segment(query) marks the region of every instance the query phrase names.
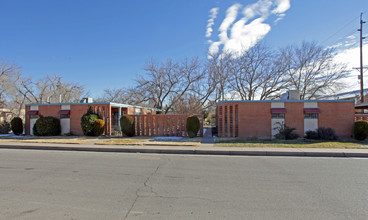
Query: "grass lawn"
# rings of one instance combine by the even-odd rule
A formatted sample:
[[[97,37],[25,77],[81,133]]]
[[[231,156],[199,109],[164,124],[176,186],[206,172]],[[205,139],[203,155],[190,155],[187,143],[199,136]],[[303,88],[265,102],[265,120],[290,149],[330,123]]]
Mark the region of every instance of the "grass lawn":
[[[332,141],[310,140],[299,139],[295,140],[248,140],[224,138],[218,138],[213,146],[218,147],[253,147],[286,148],[328,148],[361,149],[368,149],[368,141],[345,140],[337,141]]]
[[[51,143],[72,144],[81,144],[99,140],[98,138],[94,137],[90,137],[80,136],[82,137],[76,136],[49,136],[45,137],[27,136],[6,136],[4,137],[0,137],[0,142],[16,142],[37,143]]]

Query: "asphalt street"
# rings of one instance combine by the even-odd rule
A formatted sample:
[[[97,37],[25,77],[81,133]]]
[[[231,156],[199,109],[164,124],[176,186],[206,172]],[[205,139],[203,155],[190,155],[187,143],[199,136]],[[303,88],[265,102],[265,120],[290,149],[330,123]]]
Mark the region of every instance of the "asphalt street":
[[[146,154],[26,150],[0,149],[0,219],[211,219],[368,219],[368,159],[350,158],[276,157],[217,156]]]

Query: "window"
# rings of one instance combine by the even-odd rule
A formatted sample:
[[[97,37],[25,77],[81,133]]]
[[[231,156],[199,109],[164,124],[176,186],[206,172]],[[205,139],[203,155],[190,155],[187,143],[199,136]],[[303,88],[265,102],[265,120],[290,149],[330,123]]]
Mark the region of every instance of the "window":
[[[304,118],[307,119],[318,119],[318,113],[306,113],[305,115],[304,113]]]
[[[285,117],[285,113],[272,113],[271,116],[272,119],[284,119]]]
[[[136,115],[141,115],[141,109],[137,109],[136,107],[135,112]]]
[[[70,115],[68,114],[60,114],[60,118],[62,119],[66,119],[70,118]]]
[[[59,112],[61,120],[62,119],[66,119],[70,118],[70,111],[71,113],[70,109],[61,109]]]

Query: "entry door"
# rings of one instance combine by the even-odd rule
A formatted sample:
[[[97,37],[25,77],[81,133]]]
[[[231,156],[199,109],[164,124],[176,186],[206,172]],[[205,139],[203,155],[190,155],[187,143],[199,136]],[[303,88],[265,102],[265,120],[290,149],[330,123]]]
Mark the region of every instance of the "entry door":
[[[60,120],[61,126],[61,134],[64,135],[70,133],[70,118],[61,118],[61,122]]]
[[[38,118],[31,118],[30,121],[30,134],[33,135],[34,135],[33,130],[34,124],[36,123],[37,119]]]

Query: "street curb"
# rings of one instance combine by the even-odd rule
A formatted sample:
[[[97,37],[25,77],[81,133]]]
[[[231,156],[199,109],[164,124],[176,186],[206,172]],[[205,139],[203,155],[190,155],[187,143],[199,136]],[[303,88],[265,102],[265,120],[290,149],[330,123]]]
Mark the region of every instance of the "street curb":
[[[206,155],[217,155],[240,156],[285,156],[308,157],[355,157],[366,158],[368,157],[368,153],[362,152],[307,152],[301,151],[297,152],[285,151],[265,151],[259,150],[255,151],[249,150],[244,151],[236,150],[223,150],[195,149],[165,149],[143,148],[122,148],[106,147],[102,148],[96,147],[77,147],[55,146],[44,146],[10,145],[0,145],[0,149],[12,149],[35,150],[44,150],[67,151],[73,151],[96,152],[104,152],[127,153],[144,153],[167,154]]]

